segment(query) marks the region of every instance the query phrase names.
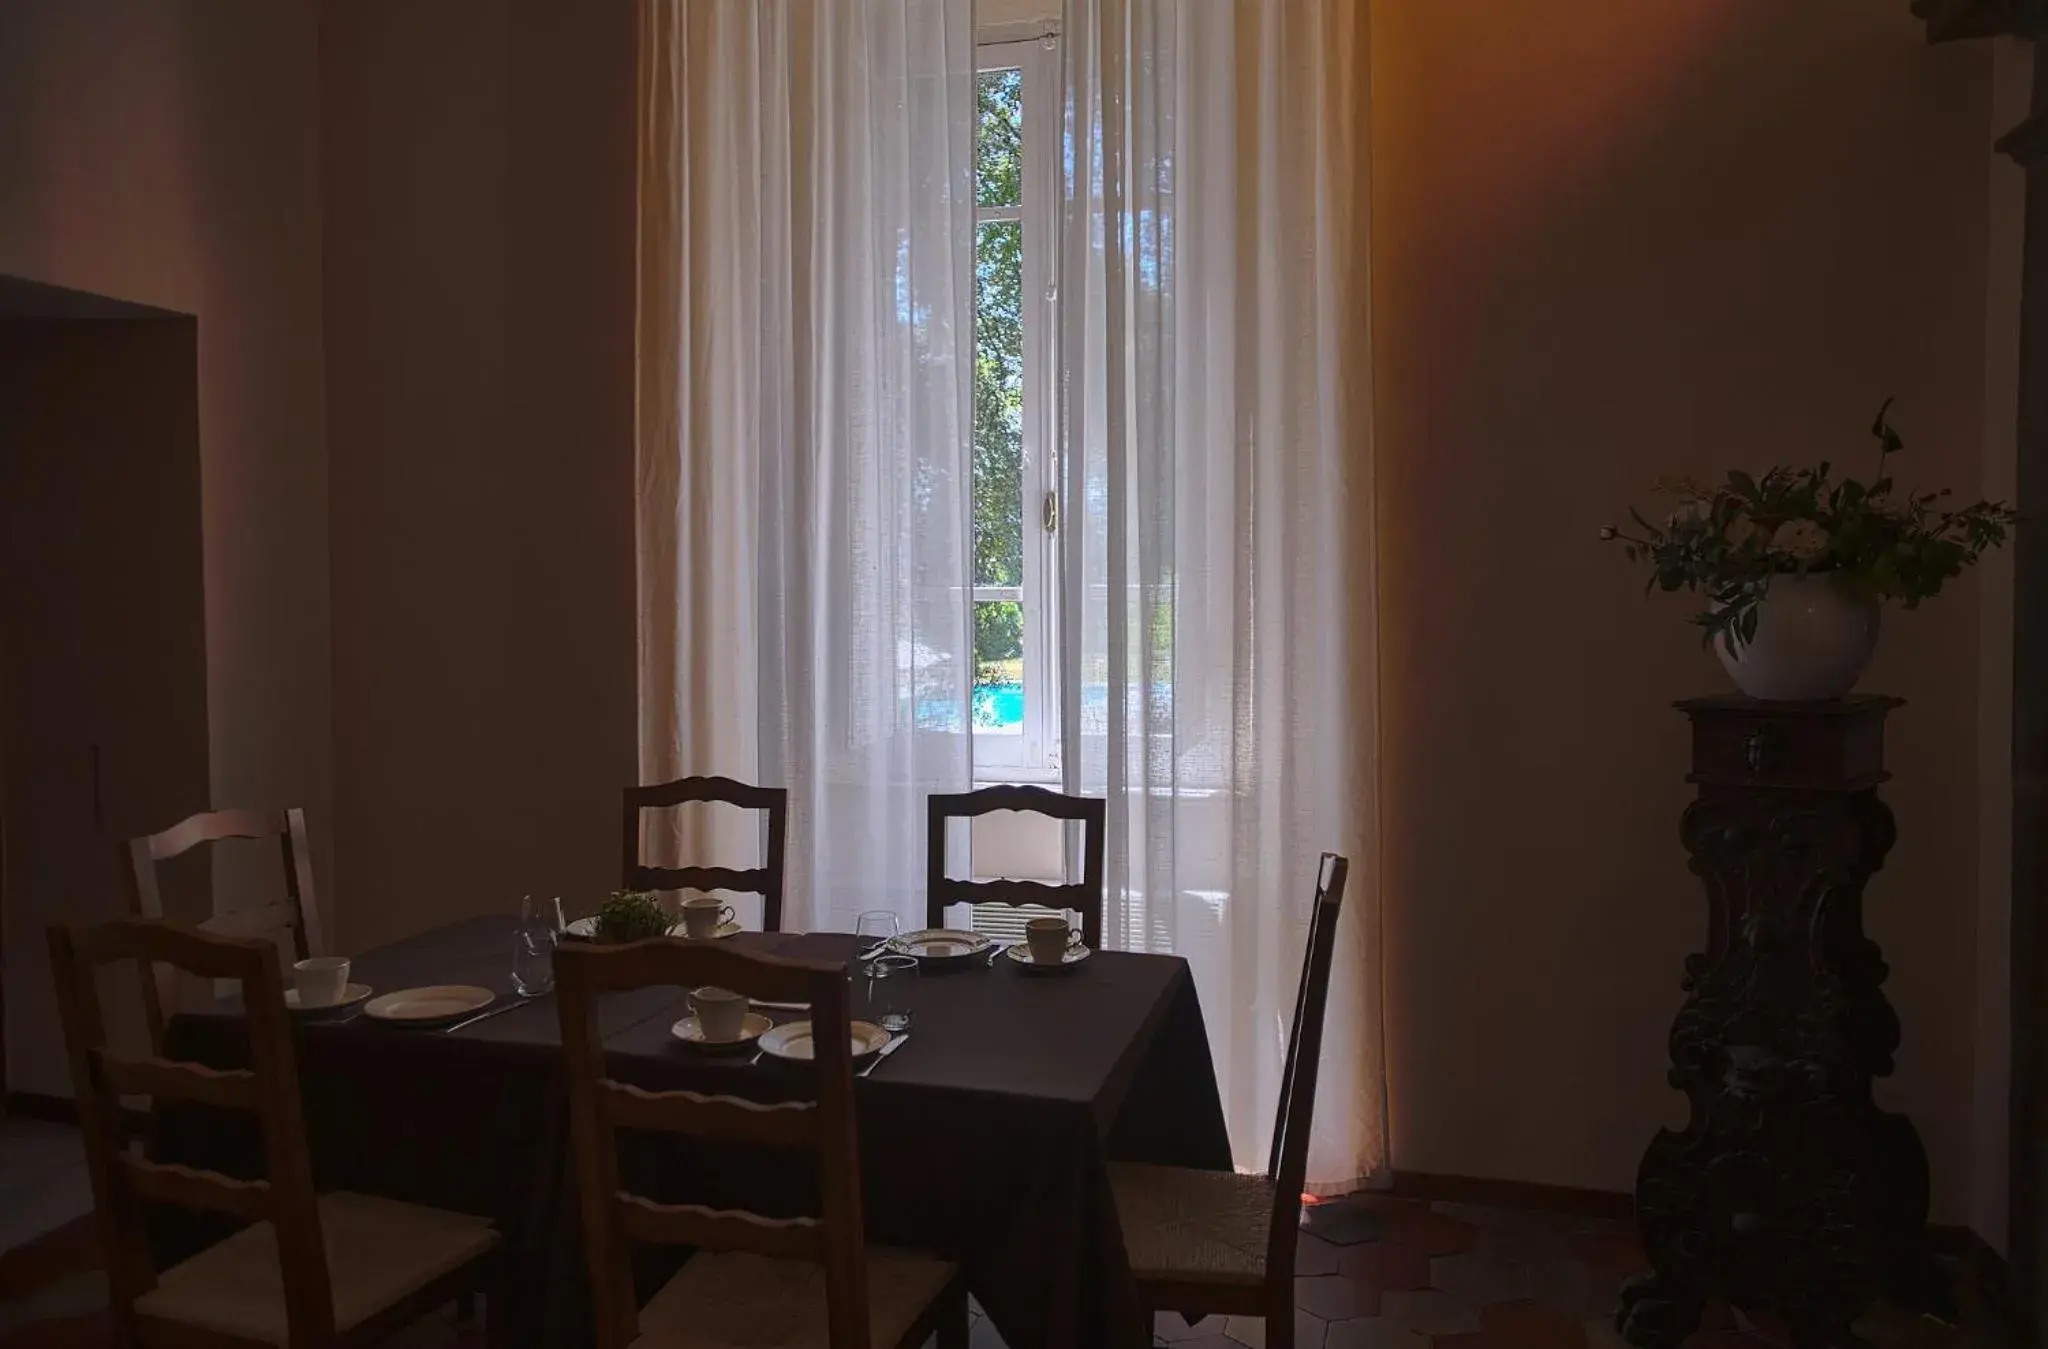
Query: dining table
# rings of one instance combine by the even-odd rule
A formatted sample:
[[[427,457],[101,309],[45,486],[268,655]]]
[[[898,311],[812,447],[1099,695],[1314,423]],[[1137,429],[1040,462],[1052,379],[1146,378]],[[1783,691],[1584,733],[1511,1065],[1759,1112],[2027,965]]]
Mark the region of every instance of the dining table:
[[[1181,957],[1102,950],[1062,972],[1030,970],[1003,956],[913,980],[909,1037],[854,1084],[867,1240],[936,1254],[962,1265],[970,1292],[1010,1349],[1146,1343],[1107,1175],[1112,1160],[1228,1170],[1232,1156],[1199,1001],[1187,963]],[[435,984],[474,984],[496,992],[504,1012],[447,1030],[392,1025],[352,1011],[296,1019],[294,1041],[309,1151],[318,1188],[375,1194],[490,1217],[505,1239],[507,1319],[515,1345],[588,1345],[593,1334],[567,1133],[559,1014],[553,993],[522,999],[511,988],[514,920],[479,916],[357,954],[350,977],[381,992]],[[790,1094],[799,1071],[765,1056],[708,1054],[683,1043],[671,1029],[689,1010],[686,989],[656,987],[601,995],[597,1010],[608,1074],[652,1090],[684,1089],[774,1100]],[[620,1143],[622,1182],[654,1198],[774,1213],[807,1211],[815,1180],[802,1160],[771,1150],[636,1133]],[[151,1145],[160,1159],[252,1178],[261,1174],[261,1145],[251,1120],[202,1105],[160,1106]],[[181,1011],[167,1026],[166,1056],[222,1068],[244,1066],[247,1054],[240,1003],[226,999]],[[741,933],[728,939],[743,950],[848,966],[857,1017],[864,993],[857,962],[870,943],[848,934]],[[158,1259],[174,1259],[216,1234],[203,1223],[156,1218]],[[647,1297],[688,1253],[656,1248],[635,1251],[636,1282]]]

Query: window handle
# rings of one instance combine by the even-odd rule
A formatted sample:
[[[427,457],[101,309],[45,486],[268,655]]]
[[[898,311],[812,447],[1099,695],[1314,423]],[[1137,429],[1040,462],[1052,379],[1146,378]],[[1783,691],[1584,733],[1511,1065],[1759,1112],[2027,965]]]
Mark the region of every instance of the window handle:
[[[1060,519],[1059,503],[1057,493],[1049,490],[1044,496],[1042,511],[1042,527],[1045,533],[1055,535],[1058,531]]]

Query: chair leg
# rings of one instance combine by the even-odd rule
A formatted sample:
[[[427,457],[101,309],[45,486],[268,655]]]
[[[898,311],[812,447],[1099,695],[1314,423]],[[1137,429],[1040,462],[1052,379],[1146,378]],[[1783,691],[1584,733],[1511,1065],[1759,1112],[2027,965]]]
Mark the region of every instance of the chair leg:
[[[1282,1291],[1275,1291],[1268,1296],[1265,1323],[1264,1343],[1267,1349],[1295,1349],[1295,1310],[1292,1298],[1292,1281],[1290,1278]]]
[[[970,1320],[967,1294],[964,1283],[946,1298],[948,1304],[942,1313],[937,1332],[937,1349],[970,1349]]]

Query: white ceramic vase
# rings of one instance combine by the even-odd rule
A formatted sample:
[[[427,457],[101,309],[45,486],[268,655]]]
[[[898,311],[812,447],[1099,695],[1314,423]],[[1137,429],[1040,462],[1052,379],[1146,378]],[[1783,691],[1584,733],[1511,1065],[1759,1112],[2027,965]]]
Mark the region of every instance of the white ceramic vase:
[[[1852,689],[1873,655],[1880,627],[1880,604],[1874,594],[1826,573],[1802,577],[1776,576],[1758,607],[1755,636],[1732,657],[1721,640],[1714,643],[1716,653],[1740,690],[1752,698],[1775,701],[1808,701],[1841,698]]]

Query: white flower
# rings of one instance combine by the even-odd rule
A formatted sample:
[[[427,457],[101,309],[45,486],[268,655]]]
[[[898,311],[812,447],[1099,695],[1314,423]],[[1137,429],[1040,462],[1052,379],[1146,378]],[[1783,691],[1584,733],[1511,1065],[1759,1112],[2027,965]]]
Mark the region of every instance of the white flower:
[[[1824,556],[1828,552],[1831,540],[1826,530],[1814,520],[1794,519],[1780,525],[1771,538],[1770,549],[1800,562],[1812,562]]]

